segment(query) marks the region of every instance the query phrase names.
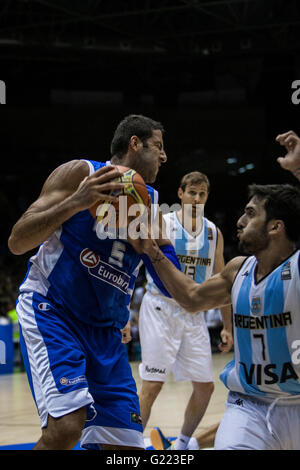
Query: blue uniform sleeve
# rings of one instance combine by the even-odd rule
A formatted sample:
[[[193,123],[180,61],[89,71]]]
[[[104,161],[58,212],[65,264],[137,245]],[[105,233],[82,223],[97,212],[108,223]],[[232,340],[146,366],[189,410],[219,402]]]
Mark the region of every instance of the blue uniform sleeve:
[[[141,257],[149,273],[153,279],[154,283],[163,294],[168,297],[171,298],[171,296],[165,288],[156,271],[151,262],[149,257],[145,254],[144,253]],[[160,248],[163,253],[174,265],[178,270],[181,270],[180,264],[175,251],[174,247],[170,244],[171,245],[164,245],[160,246]]]

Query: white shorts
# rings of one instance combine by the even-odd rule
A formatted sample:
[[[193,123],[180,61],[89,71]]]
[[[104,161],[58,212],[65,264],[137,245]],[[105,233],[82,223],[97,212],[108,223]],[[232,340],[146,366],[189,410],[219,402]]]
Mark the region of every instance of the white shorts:
[[[289,399],[284,398],[277,401],[273,401],[265,402],[265,399],[246,396],[235,392],[230,392],[228,398],[226,405],[226,410],[219,426],[215,441],[215,450],[300,450],[300,397],[293,397]]]
[[[142,362],[139,367],[140,376],[144,380],[164,382],[172,371],[175,381],[191,380],[197,382],[213,382],[213,374],[210,338],[203,312],[190,314],[172,301],[165,300],[164,297],[146,292],[141,305],[139,317],[139,328],[142,358]]]

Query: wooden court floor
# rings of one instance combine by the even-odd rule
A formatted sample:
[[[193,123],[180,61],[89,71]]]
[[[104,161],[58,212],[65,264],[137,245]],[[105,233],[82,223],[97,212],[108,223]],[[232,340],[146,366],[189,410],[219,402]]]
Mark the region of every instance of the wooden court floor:
[[[40,423],[25,373],[18,372],[8,375],[0,375],[0,446],[15,444],[36,442],[40,436]],[[153,426],[159,426],[166,436],[177,436],[183,420],[184,410],[190,396],[192,388],[190,382],[174,382],[172,376],[170,376],[153,406],[152,413],[144,433],[145,438],[149,437],[150,431]],[[232,359],[233,354],[213,354],[215,390],[205,415],[197,430],[202,430],[219,421],[223,415],[227,393],[226,389],[219,379],[219,374],[225,364]],[[141,386],[141,380],[138,373],[138,362],[132,362],[131,366],[137,385],[138,393]]]

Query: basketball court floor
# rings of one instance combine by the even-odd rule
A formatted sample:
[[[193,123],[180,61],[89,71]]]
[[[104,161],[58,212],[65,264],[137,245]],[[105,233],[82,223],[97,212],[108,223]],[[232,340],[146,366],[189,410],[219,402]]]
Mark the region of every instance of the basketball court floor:
[[[22,372],[18,372],[8,375],[0,375],[0,450],[11,449],[15,450],[22,449],[31,449],[40,436],[40,423],[27,380],[26,374]],[[174,437],[178,435],[183,418],[184,410],[190,396],[192,388],[190,382],[174,382],[171,375],[165,384],[153,407],[149,421],[144,433],[146,449],[150,446],[150,431],[153,426],[159,426],[166,437]],[[224,412],[227,393],[225,386],[219,381],[219,375],[225,364],[232,359],[234,353],[221,354],[215,353],[213,357],[215,390],[205,415],[196,432],[205,429],[220,420]],[[141,387],[141,380],[138,373],[138,362],[130,362],[137,385],[138,393]],[[77,445],[76,449],[81,447]]]

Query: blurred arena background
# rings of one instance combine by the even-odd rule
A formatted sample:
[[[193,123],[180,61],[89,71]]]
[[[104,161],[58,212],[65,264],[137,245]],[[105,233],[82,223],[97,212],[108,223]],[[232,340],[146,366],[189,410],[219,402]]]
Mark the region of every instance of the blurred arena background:
[[[292,129],[300,132],[299,105],[292,99],[294,82],[300,79],[300,14],[298,0],[159,0],[2,0],[0,4],[0,79],[6,84],[6,105],[0,109],[0,137],[1,159],[0,184],[0,315],[5,318],[13,310],[18,287],[26,272],[29,255],[15,257],[8,252],[7,239],[13,224],[36,197],[46,176],[59,164],[74,158],[109,159],[109,148],[114,128],[123,117],[131,113],[144,114],[162,122],[166,130],[165,141],[168,163],[161,170],[155,186],[159,190],[161,203],[174,204],[177,200],[177,188],[181,176],[189,171],[200,170],[208,175],[212,187],[205,214],[220,227],[224,234],[226,261],[236,255],[235,223],[245,201],[248,183],[296,182],[275,163],[282,149],[274,141],[276,134]],[[132,360],[138,358],[138,351],[130,352]],[[143,285],[143,271],[137,286]]]

